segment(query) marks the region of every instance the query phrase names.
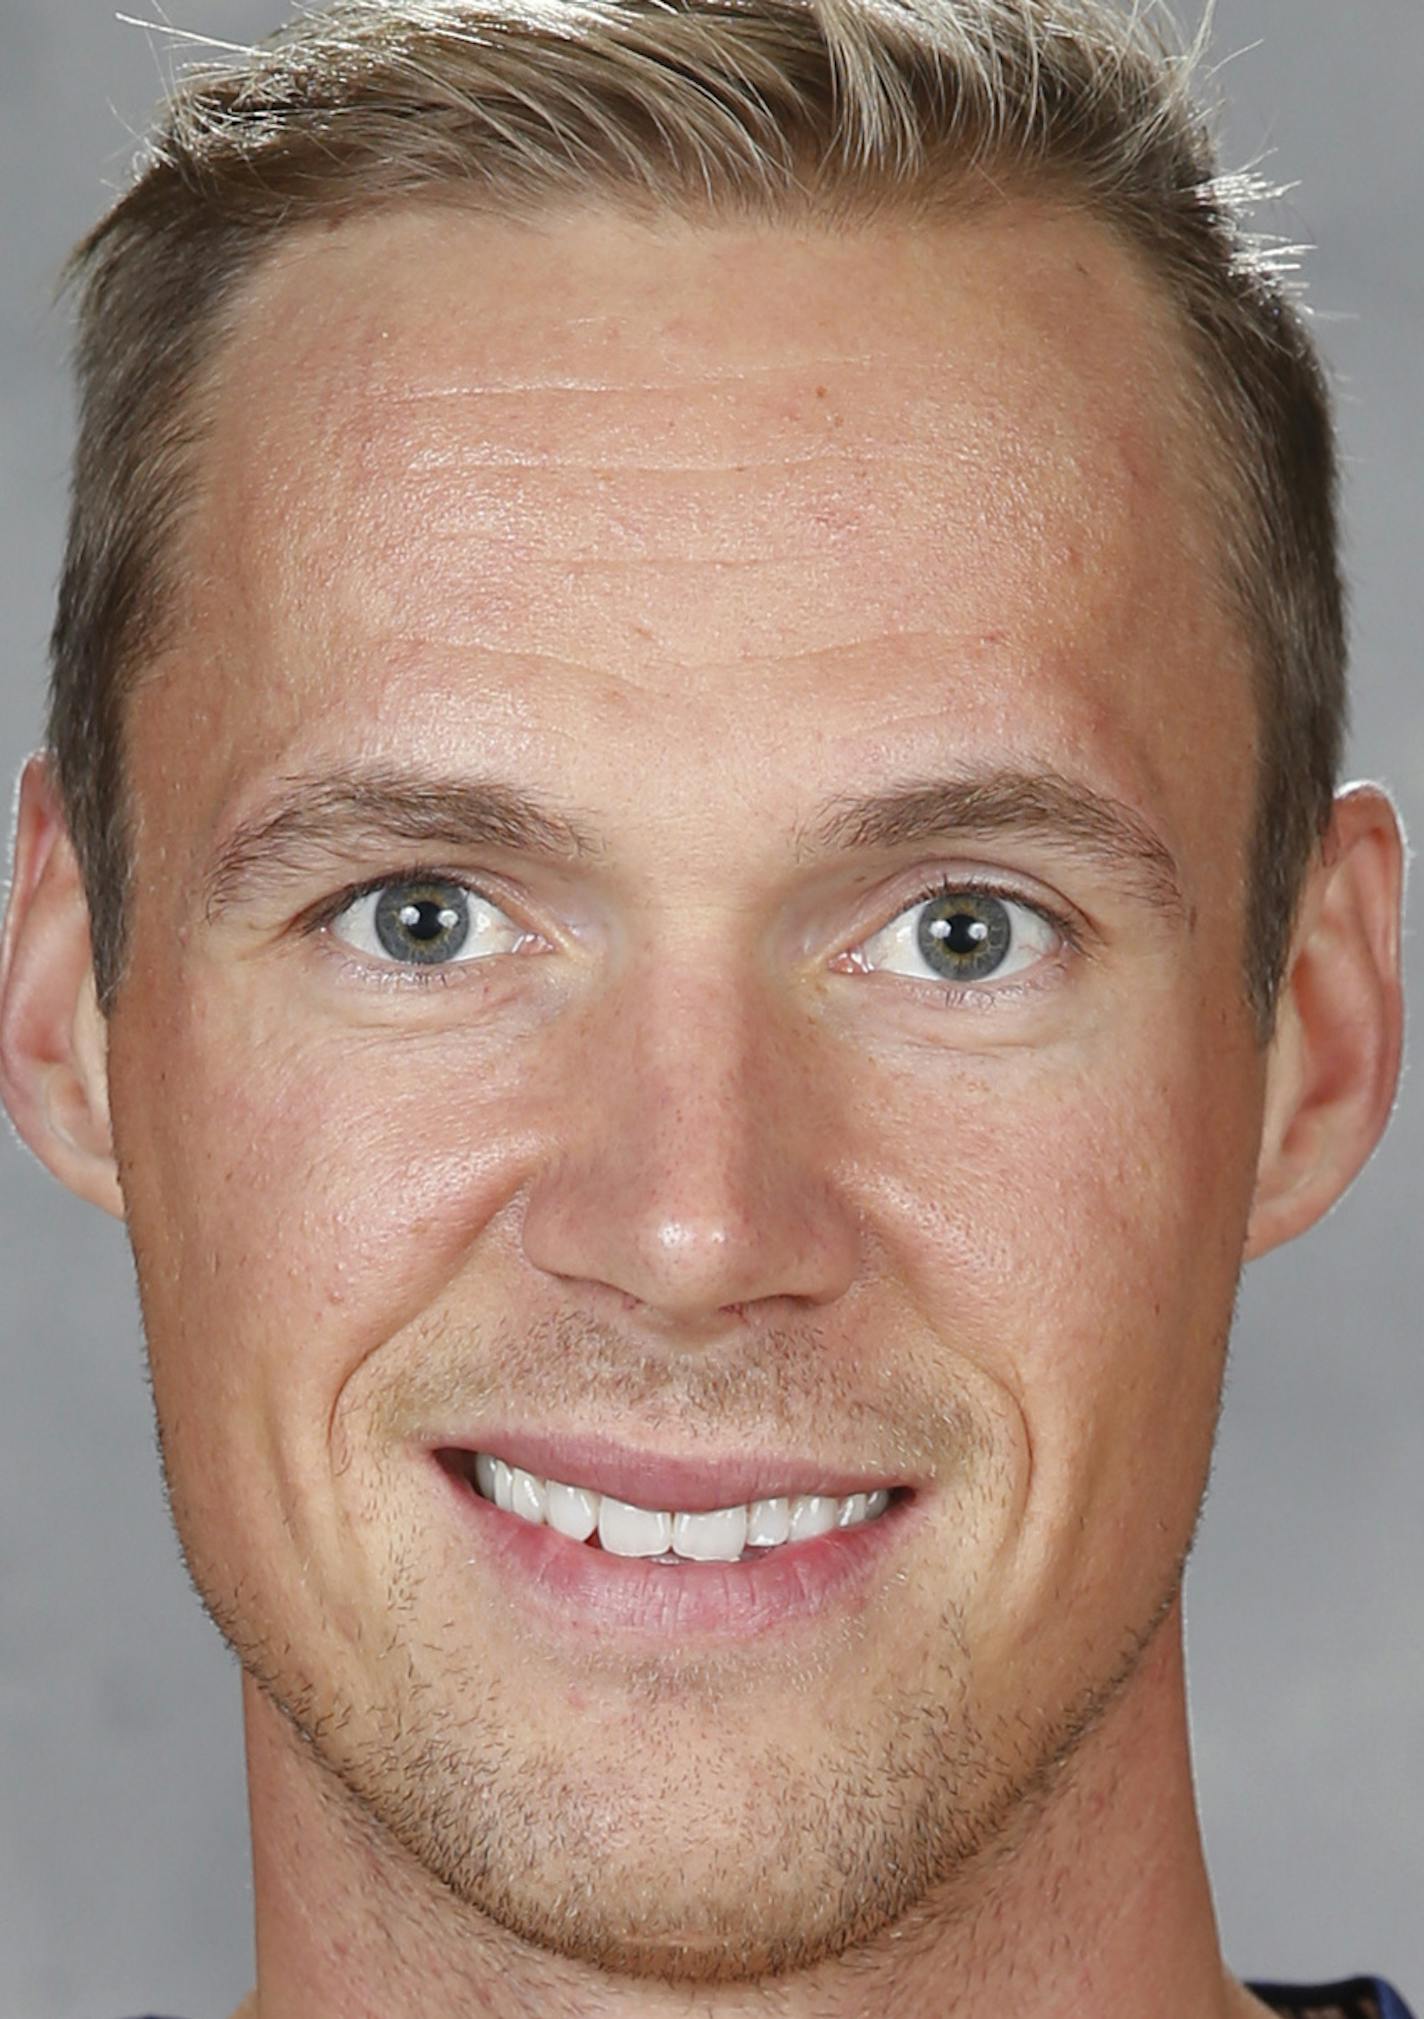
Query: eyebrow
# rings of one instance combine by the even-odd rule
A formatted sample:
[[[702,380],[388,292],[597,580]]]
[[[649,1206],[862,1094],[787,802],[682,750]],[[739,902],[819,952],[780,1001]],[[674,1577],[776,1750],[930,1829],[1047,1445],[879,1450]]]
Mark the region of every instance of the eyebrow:
[[[958,836],[1010,834],[1044,840],[1117,877],[1147,906],[1180,920],[1190,915],[1176,858],[1148,822],[1124,802],[1055,771],[994,770],[953,777],[913,780],[870,795],[837,797],[798,831],[798,859],[839,850],[886,850]]]
[[[203,880],[204,911],[210,921],[268,880],[305,869],[312,856],[384,844],[479,850],[491,846],[566,864],[604,856],[604,842],[576,816],[506,781],[489,777],[448,778],[384,767],[360,767],[331,774],[286,776],[274,801],[239,824],[216,849]],[[1010,833],[1045,840],[1114,875],[1151,908],[1182,919],[1188,915],[1180,874],[1171,851],[1142,816],[1119,800],[1054,771],[993,770],[902,782],[871,794],[835,796],[795,829],[794,856],[800,864],[838,853],[896,850],[981,835]]]
[[[571,815],[554,809],[506,781],[490,778],[446,778],[379,767],[364,767],[331,774],[286,776],[274,801],[238,825],[216,850],[203,879],[204,911],[210,922],[265,882],[302,869],[313,855],[342,853],[355,843],[474,849],[496,847],[567,863],[602,854],[600,841]]]

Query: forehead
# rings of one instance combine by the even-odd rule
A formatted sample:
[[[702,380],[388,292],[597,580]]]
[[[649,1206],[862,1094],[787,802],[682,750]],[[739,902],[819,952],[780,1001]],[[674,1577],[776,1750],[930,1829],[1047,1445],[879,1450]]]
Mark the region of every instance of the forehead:
[[[1116,739],[1129,784],[1150,792],[1159,782],[1164,638],[1194,675],[1172,704],[1202,727],[1228,674],[1210,588],[1213,559],[1194,485],[1184,357],[1166,305],[1114,240],[1092,222],[1021,202],[950,227],[890,226],[842,235],[758,226],[640,225],[600,212],[525,225],[425,207],[297,234],[250,284],[222,363],[194,525],[194,643],[217,675],[202,690],[231,786],[296,743],[350,747],[355,724],[419,737],[412,703],[517,726],[594,709],[601,733],[629,697],[681,716],[861,729],[947,707],[1011,745],[1026,707],[1061,740]]]

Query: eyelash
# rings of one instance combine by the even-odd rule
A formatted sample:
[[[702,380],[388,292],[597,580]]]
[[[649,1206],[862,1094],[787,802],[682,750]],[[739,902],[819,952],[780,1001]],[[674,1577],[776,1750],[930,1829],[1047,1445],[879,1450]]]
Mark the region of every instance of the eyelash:
[[[886,924],[925,904],[971,891],[1024,907],[1046,921],[1074,954],[1084,951],[1084,933],[1068,913],[997,879],[972,873],[953,875],[942,873],[933,883],[898,907]],[[497,908],[499,901],[455,872],[423,862],[351,885],[328,896],[298,921],[298,931],[312,936],[326,929],[354,903],[388,887],[408,882],[439,881],[453,883]],[[450,969],[441,966],[402,968],[393,965],[389,974],[379,973],[378,980],[418,988],[449,986]],[[918,984],[952,1000],[967,997],[984,998],[999,992],[982,984],[958,986],[947,981]]]
[[[1083,950],[1085,936],[1075,919],[1037,896],[1030,898],[1020,889],[989,876],[971,872],[957,875],[942,874],[934,884],[899,908],[893,916],[897,918],[925,903],[966,893],[990,896],[1006,903],[1012,903],[1032,912],[1052,926],[1072,951],[1079,952]]]

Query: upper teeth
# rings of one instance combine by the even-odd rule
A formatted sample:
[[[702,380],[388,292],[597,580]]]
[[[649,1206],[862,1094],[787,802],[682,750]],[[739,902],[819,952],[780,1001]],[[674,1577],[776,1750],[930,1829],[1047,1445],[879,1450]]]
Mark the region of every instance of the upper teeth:
[[[586,1541],[596,1528],[603,1549],[624,1556],[654,1557],[671,1551],[678,1556],[704,1561],[733,1561],[741,1556],[745,1547],[769,1547],[869,1521],[883,1512],[890,1498],[886,1489],[839,1498],[816,1495],[776,1497],[707,1512],[645,1509],[583,1488],[541,1478],[482,1452],[475,1457],[475,1476],[480,1492],[502,1509],[536,1524],[546,1524],[573,1540]]]

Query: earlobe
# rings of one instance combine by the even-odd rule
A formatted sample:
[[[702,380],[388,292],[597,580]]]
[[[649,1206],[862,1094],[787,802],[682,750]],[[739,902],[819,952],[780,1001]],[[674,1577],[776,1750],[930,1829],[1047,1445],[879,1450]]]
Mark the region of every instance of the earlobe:
[[[1268,1062],[1263,1134],[1246,1249],[1248,1261],[1309,1228],[1337,1202],[1371,1155],[1389,1118],[1400,1068],[1403,1020],[1400,974],[1400,926],[1404,849],[1398,818],[1387,794],[1375,786],[1354,786],[1338,795],[1329,832],[1307,882]]]
[[[108,1102],[107,1031],[95,990],[91,960],[88,909],[79,870],[47,759],[38,755],[27,762],[21,783],[12,886],[0,954],[0,1093],[22,1138],[52,1173],[78,1195],[122,1218],[124,1211],[113,1148]]]

